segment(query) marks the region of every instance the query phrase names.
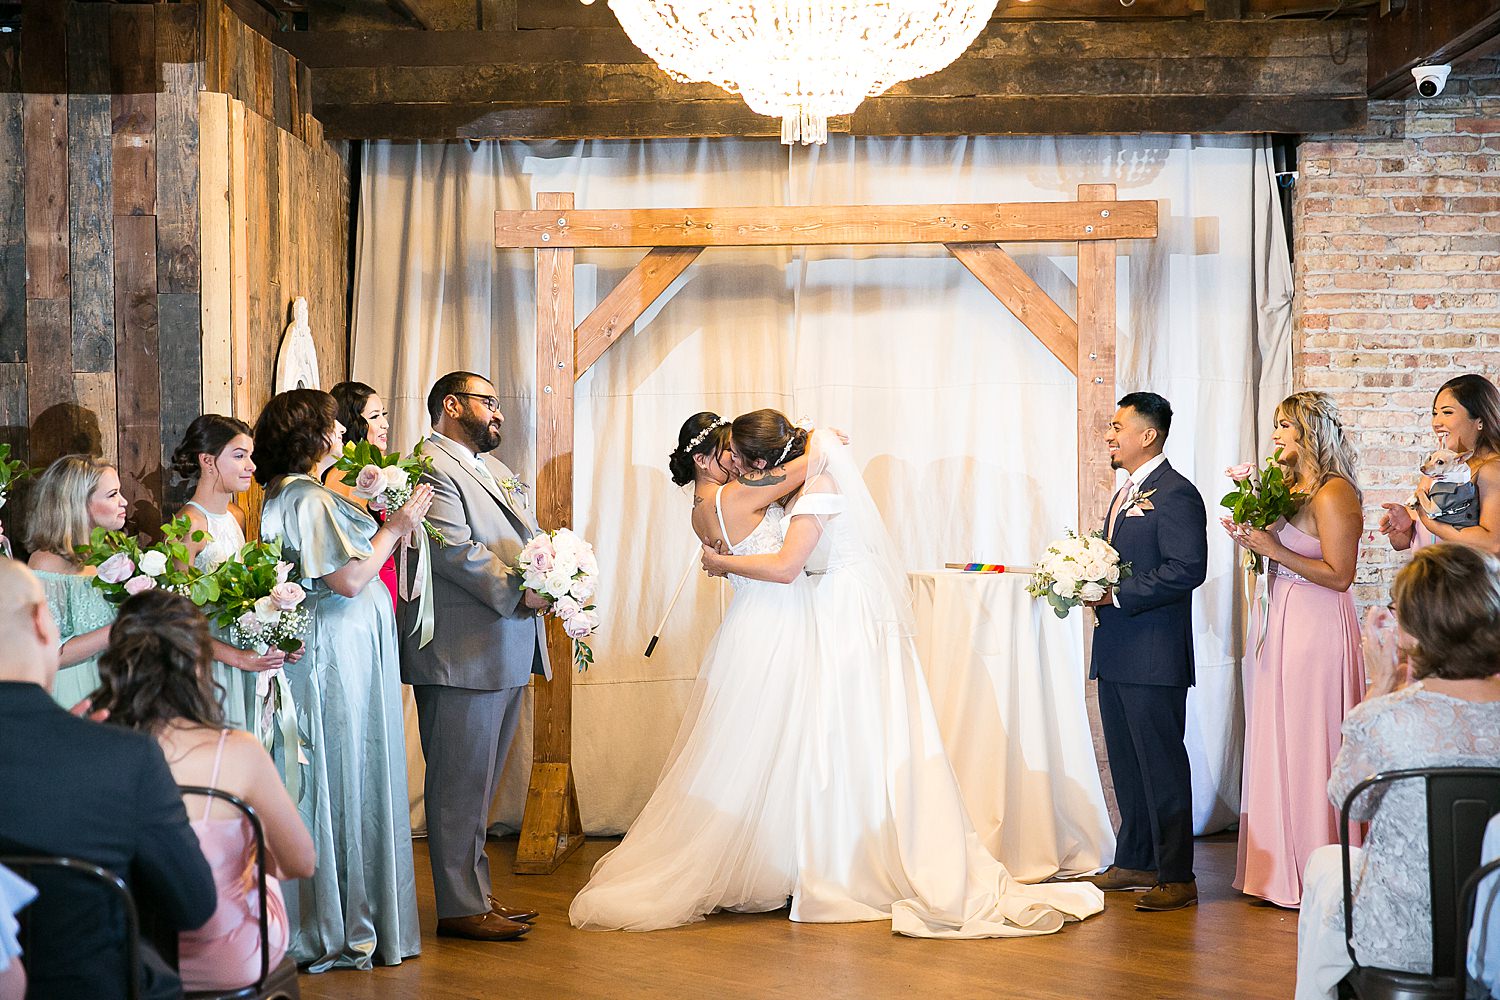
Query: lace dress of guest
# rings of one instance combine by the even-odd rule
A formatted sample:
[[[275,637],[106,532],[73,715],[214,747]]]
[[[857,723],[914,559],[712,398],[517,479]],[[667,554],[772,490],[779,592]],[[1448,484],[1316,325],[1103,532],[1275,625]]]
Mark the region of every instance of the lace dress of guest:
[[[602,857],[569,909],[570,923],[584,929],[655,930],[699,921],[714,910],[767,911],[784,908],[796,885],[797,841],[796,803],[806,722],[804,706],[806,658],[813,642],[806,578],[785,585],[729,576],[735,595],[701,665],[683,720],[655,790],[618,847]],[[773,503],[753,531],[729,549],[735,556],[776,553],[782,544],[782,509]]]
[[[235,558],[246,543],[242,528],[232,513],[214,514],[193,500],[186,504],[195,508],[207,521],[208,541],[194,560],[194,568],[210,573],[229,559]],[[222,706],[226,723],[238,729],[251,730],[250,720],[255,702],[255,675],[216,661],[212,666],[213,677],[222,690]],[[211,626],[216,639],[229,643],[229,629]]]
[[[71,574],[36,571],[37,577],[41,580],[48,605],[59,630],[61,644],[72,638],[112,624],[117,611],[93,584],[92,574]],[[97,654],[79,663],[59,669],[51,694],[56,702],[66,708],[71,708],[80,701],[93,695],[100,684]]]
[[[1283,906],[1300,906],[1303,874],[1312,851],[1338,841],[1337,808],[1328,803],[1327,784],[1340,748],[1340,725],[1364,694],[1364,675],[1358,619],[1352,594],[1322,587],[1273,562],[1268,564],[1269,611],[1257,653],[1253,644],[1245,679],[1247,712],[1243,786],[1235,888]],[[1322,559],[1321,542],[1284,520],[1272,529],[1284,546],[1309,559]]]
[[[228,991],[240,989],[254,983],[260,975],[259,895],[256,872],[256,850],[253,832],[247,819],[237,811],[224,818],[209,818],[215,800],[203,796],[202,814],[190,822],[215,879],[218,900],[216,910],[208,922],[196,930],[182,932],[179,937],[179,967],[185,991]],[[286,953],[288,938],[287,916],[279,881],[266,875],[269,954],[269,968],[275,969]],[[220,732],[209,787],[216,788],[227,729]]]
[[[1430,974],[1432,950],[1428,836],[1425,793],[1421,781],[1407,780],[1362,794],[1351,813],[1354,820],[1370,822],[1361,859],[1352,874],[1354,890],[1354,944],[1361,964]],[[1341,804],[1356,783],[1382,770],[1455,766],[1500,767],[1500,702],[1471,702],[1428,690],[1419,682],[1390,695],[1365,702],[1352,712],[1343,725],[1344,748],[1328,786],[1328,799]],[[1332,906],[1327,925],[1342,927],[1342,908]]]
[[[289,950],[298,964],[318,973],[336,966],[369,969],[374,964],[395,964],[420,952],[396,627],[392,605],[384,585],[375,577],[354,597],[343,597],[323,580],[354,559],[369,559],[378,524],[365,512],[305,474],[284,476],[269,487],[261,517],[262,538],[282,540],[283,557],[299,566],[312,620],[301,660],[285,667],[304,743],[299,812],[312,835],[318,856],[315,874],[288,889],[287,908],[293,931]],[[278,767],[299,766],[281,757]]]

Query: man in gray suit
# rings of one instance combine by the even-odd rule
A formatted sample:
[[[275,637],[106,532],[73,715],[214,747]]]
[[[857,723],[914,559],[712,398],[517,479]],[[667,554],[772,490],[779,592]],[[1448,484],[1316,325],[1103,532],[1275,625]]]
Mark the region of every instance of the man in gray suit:
[[[426,401],[434,432],[422,445],[435,467],[424,479],[436,490],[428,518],[446,540],[431,547],[434,623],[431,642],[421,647],[417,601],[401,602],[402,681],[413,685],[426,764],[425,796],[439,935],[490,941],[515,939],[525,934],[536,912],[504,908],[493,898],[485,844],[488,815],[519,720],[525,690],[532,673],[551,678],[542,617],[547,603],[532,591],[521,592],[515,562],[525,542],[539,530],[509,469],[487,454],[500,444],[503,420],[494,386],[480,375],[456,371],[437,380]]]

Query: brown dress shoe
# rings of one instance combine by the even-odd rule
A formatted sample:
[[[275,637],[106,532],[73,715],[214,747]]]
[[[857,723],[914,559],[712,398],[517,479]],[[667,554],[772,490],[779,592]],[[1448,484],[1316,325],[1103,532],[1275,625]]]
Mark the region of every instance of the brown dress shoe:
[[[437,935],[442,936],[457,937],[482,941],[505,941],[518,939],[531,930],[530,925],[513,921],[492,912],[460,917],[440,918],[437,923]]]
[[[529,923],[536,919],[539,915],[537,911],[513,909],[503,906],[493,895],[487,897],[491,912],[514,922]]]
[[[1197,903],[1198,896],[1195,880],[1186,882],[1166,883],[1158,884],[1135,900],[1135,909],[1145,911],[1166,911],[1180,909]]]
[[[1157,872],[1120,868],[1112,865],[1103,872],[1095,875],[1086,877],[1085,881],[1090,882],[1102,891],[1126,891],[1149,890],[1157,884]]]

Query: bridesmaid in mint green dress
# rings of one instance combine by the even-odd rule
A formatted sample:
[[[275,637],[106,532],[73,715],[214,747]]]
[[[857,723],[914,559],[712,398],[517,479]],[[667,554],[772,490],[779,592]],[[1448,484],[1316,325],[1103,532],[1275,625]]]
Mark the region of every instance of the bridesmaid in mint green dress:
[[[91,696],[99,685],[97,657],[105,649],[116,610],[92,584],[93,570],[78,563],[74,548],[88,543],[94,526],[118,531],[124,527],[127,508],[116,469],[101,459],[82,455],[70,455],[57,459],[39,478],[33,490],[27,529],[27,544],[32,553],[27,564],[41,579],[50,609],[61,633],[60,667],[51,695],[66,709]]]
[[[286,902],[293,929],[290,952],[307,971],[397,963],[421,949],[410,833],[397,637],[391,601],[377,574],[401,538],[418,529],[431,501],[431,487],[417,486],[410,501],[382,524],[317,481],[343,445],[333,397],[319,390],[299,389],[273,396],[255,425],[255,476],[267,489],[260,522],[263,539],[281,538],[284,556],[297,564],[313,618],[301,661],[286,666],[305,743],[299,809],[319,852],[316,873],[287,890]]]

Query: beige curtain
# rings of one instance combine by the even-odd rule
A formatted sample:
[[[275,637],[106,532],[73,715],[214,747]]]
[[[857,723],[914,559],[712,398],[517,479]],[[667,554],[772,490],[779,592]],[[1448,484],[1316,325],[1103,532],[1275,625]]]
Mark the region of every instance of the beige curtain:
[[[577,384],[575,526],[594,542],[604,570],[596,664],[574,682],[575,767],[585,828],[596,833],[623,831],[649,796],[674,735],[693,676],[728,596],[720,583],[697,575],[687,589],[652,659],[642,649],[694,547],[687,496],[670,484],[665,465],[680,422],[699,409],[735,414],[766,405],[849,430],[866,478],[912,570],[957,560],[1026,561],[1073,522],[1076,491],[1074,378],[941,247],[708,250]],[[809,150],[758,140],[367,145],[361,166],[352,371],[391,402],[394,443],[407,448],[428,429],[422,400],[433,379],[449,369],[468,368],[491,376],[503,396],[507,435],[499,455],[530,481],[535,394],[533,253],[493,248],[493,211],[532,207],[537,191],[574,191],[581,208],[1068,200],[1080,183],[1113,182],[1122,198],[1160,201],[1160,237],[1127,246],[1119,262],[1119,389],[1163,392],[1178,412],[1167,454],[1213,505],[1224,490],[1223,467],[1253,455],[1264,398],[1283,394],[1290,374],[1289,271],[1265,143],[1257,137],[1174,137],[835,139]],[[1198,829],[1220,829],[1238,815],[1241,712],[1232,547],[1214,528],[1210,579],[1198,596],[1198,683],[1189,702]],[[1076,248],[1033,244],[1013,248],[1022,267],[1069,309],[1075,295]],[[580,252],[575,308],[580,318],[639,260],[640,250]],[[500,825],[518,826],[530,755],[530,729],[519,738],[495,814]],[[420,762],[414,727],[409,729],[414,799],[420,796]]]

